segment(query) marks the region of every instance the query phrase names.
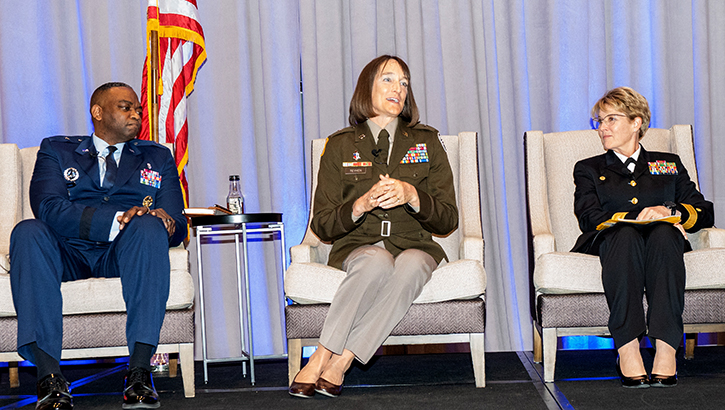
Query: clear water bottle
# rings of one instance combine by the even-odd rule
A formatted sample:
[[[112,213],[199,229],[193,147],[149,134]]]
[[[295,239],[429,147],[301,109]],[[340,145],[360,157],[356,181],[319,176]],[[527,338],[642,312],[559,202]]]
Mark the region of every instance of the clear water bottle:
[[[244,203],[239,184],[239,175],[229,175],[229,192],[227,198],[227,208],[235,214],[244,214]]]

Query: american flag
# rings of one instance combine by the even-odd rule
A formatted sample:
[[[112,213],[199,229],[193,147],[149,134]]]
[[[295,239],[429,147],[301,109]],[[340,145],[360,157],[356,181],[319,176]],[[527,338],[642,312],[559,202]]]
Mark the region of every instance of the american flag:
[[[174,155],[183,191],[185,206],[188,207],[188,185],[184,171],[188,158],[188,130],[186,104],[186,99],[194,89],[197,72],[206,59],[204,34],[199,20],[196,0],[148,0],[147,17],[147,56],[143,71],[142,92],[143,117],[140,139],[150,139],[149,109],[152,105],[152,97],[157,99],[159,110],[159,142],[174,143]],[[154,31],[158,32],[159,44],[158,48],[159,74],[157,93],[149,92],[151,81],[151,34]]]

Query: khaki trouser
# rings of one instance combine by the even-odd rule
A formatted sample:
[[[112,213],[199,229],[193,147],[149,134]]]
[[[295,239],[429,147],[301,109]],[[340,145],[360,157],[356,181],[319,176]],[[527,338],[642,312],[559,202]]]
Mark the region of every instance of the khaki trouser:
[[[352,351],[360,362],[366,364],[406,313],[414,300],[419,296],[425,284],[430,280],[432,271],[437,267],[434,258],[422,251],[414,249],[405,250],[394,259],[390,253],[382,247],[371,245],[357,248],[347,257],[342,267],[348,273],[336,293],[331,304],[320,339],[320,344],[335,354],[342,354],[344,348]]]

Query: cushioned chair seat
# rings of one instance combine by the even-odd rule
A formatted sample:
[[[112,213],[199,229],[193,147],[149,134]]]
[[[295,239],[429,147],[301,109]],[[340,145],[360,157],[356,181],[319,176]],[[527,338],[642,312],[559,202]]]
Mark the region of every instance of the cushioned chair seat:
[[[537,313],[542,328],[601,327],[606,327],[608,323],[609,311],[604,294],[581,293],[583,294],[554,294],[538,295],[537,300]],[[725,289],[703,289],[701,290],[689,290],[685,292],[685,302],[683,314],[683,324],[690,325],[716,323],[725,323],[725,298]],[[646,311],[648,305],[645,298],[643,298],[643,305]]]
[[[126,311],[125,305],[122,295],[121,282],[119,278],[93,278],[63,283],[61,289],[63,296],[63,315],[98,313],[113,313]],[[170,249],[171,273],[170,295],[167,304],[167,310],[187,309],[193,305],[194,295],[194,285],[193,280],[188,270],[188,252],[183,249]],[[3,272],[0,276],[0,317],[16,316],[11,293],[9,274]]]
[[[537,293],[542,294],[599,293],[603,293],[600,262],[597,256],[568,252],[554,252],[542,255],[537,260],[534,275],[534,285]],[[725,288],[725,271],[712,269],[713,266],[725,266],[725,248],[711,248],[697,250],[686,253],[684,257],[686,268],[686,290],[705,289],[718,289]]]
[[[476,298],[484,293],[486,288],[486,277],[482,265],[473,260],[459,260],[444,265],[433,272],[431,279],[425,286],[421,294],[414,302],[416,304]],[[292,263],[288,269],[285,279],[285,288],[286,296],[297,303],[304,304],[331,303],[337,289],[345,276],[344,271],[318,263]]]

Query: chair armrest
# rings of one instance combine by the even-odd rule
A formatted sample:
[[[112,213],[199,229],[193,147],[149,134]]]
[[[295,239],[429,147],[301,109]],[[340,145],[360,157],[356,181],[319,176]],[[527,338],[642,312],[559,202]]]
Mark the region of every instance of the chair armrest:
[[[291,263],[326,263],[319,260],[319,252],[317,248],[321,245],[321,241],[313,233],[312,235],[309,230],[305,235],[301,244],[290,248]]]
[[[688,238],[694,250],[700,249],[725,247],[725,229],[713,228],[706,228],[694,233],[688,233]]]
[[[544,254],[551,253],[556,251],[555,246],[555,238],[553,234],[549,233],[543,233],[534,235],[533,239],[534,255],[534,260],[537,260],[539,256]]]
[[[475,237],[469,236],[462,239],[459,250],[459,259],[465,259],[476,260],[480,261],[483,266],[484,264],[484,240],[480,237]]]

